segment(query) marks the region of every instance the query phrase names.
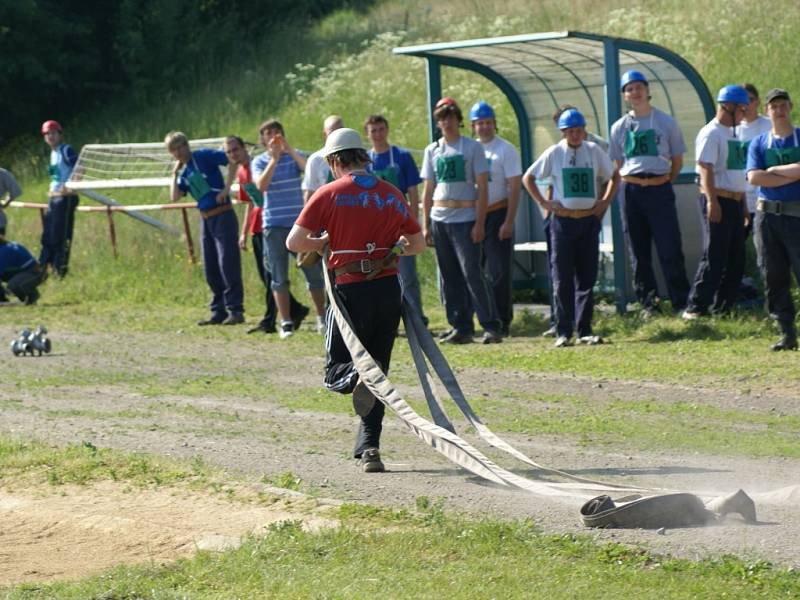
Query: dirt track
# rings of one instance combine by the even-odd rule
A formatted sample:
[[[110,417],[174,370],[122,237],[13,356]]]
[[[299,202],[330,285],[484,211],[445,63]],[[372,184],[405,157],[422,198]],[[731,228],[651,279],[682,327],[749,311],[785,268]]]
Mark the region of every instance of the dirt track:
[[[45,381],[39,386],[21,386],[2,392],[0,433],[60,443],[89,441],[100,446],[187,458],[199,456],[210,463],[238,473],[250,481],[290,471],[316,496],[408,507],[418,497],[443,498],[445,508],[503,517],[530,517],[547,532],[588,532],[599,539],[640,543],[653,550],[691,558],[731,553],[800,567],[798,493],[777,503],[757,502],[759,525],[747,525],[735,516],[711,527],[665,531],[620,530],[590,531],[579,525],[578,503],[555,501],[485,483],[457,468],[412,436],[396,418],[387,417],[383,445],[388,474],[365,476],[349,458],[356,420],[349,413],[296,410],[286,405],[294,385],[317,386],[322,358],[312,358],[300,369],[295,359],[273,351],[263,380],[271,396],[255,398],[237,395],[235,385],[225,397],[196,395],[148,397],[124,383],[68,387]],[[651,487],[721,494],[743,488],[748,492],[770,491],[800,483],[800,460],[754,459],[580,447],[568,438],[521,436],[496,432],[538,462],[592,478]],[[109,372],[151,372],[178,378],[199,376],[196,364],[169,360],[187,354],[179,339],[173,345],[155,344],[152,334],[130,335],[122,345],[109,334],[61,333],[56,353],[41,359],[20,359],[8,364],[35,378],[90,364],[107,368]],[[576,377],[540,376],[507,371],[461,370],[458,377],[468,397],[499,389],[513,392],[520,398],[538,393],[585,393],[589,389],[624,400],[650,394],[664,401],[695,402],[740,409],[764,402],[764,398],[722,390],[708,390],[635,382],[590,380]],[[220,373],[252,357],[261,342],[248,340],[242,350],[239,340],[221,341],[211,336],[192,342],[192,355],[207,357]],[[791,415],[800,411],[791,388],[788,395],[770,394],[769,406]],[[537,477],[536,471],[487,451],[499,463],[523,475]],[[0,488],[0,515],[5,530],[20,511],[3,510],[2,498],[10,492]],[[394,372],[397,381],[412,382],[409,368],[398,364]],[[212,522],[225,512],[213,503],[203,510]],[[10,327],[1,329],[9,340],[14,334]],[[508,410],[525,410],[522,400]],[[86,520],[86,514],[75,514],[76,524]],[[413,389],[400,384],[401,393]],[[514,338],[509,343],[526,343]]]

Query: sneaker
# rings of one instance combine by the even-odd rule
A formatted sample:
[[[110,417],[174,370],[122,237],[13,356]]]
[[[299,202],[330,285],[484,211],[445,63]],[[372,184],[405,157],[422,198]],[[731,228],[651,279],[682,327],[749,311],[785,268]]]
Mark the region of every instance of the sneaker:
[[[293,314],[290,315],[293,322],[294,329],[299,330],[302,322],[306,318],[310,311],[309,307],[304,305],[300,305]]]
[[[496,344],[502,342],[502,334],[498,332],[494,331],[484,331],[481,341],[482,344]]]
[[[279,332],[280,339],[285,339],[292,336],[294,333],[294,329],[292,321],[288,321],[281,324],[281,328]]]
[[[353,391],[353,407],[356,414],[361,417],[367,416],[372,410],[376,402],[376,398],[363,382],[359,381]]]
[[[326,326],[324,317],[318,315],[316,318],[316,322],[315,329],[318,334],[324,334],[326,330]]]
[[[780,340],[771,346],[772,351],[794,351],[798,350],[798,344],[796,335],[790,334],[784,334]]]
[[[455,329],[450,329],[438,335],[438,338],[440,341],[445,339],[452,335],[455,331]]]
[[[702,312],[685,309],[681,314],[681,318],[686,321],[692,321],[697,320],[703,316],[704,316]]]
[[[368,473],[385,472],[385,467],[381,460],[379,450],[376,448],[366,448],[363,452],[359,462],[364,472]]]
[[[456,330],[452,330],[452,332],[448,336],[441,339],[441,343],[448,344],[468,344],[473,343],[474,339],[472,334],[461,333]]]
[[[546,338],[553,337],[557,337],[557,332],[556,327],[557,326],[553,325],[552,326],[542,333],[541,336]]]
[[[570,337],[561,335],[563,336],[558,336],[555,342],[554,347],[558,348],[572,346],[572,341]]]
[[[230,313],[228,317],[222,322],[222,325],[236,325],[244,323],[245,319],[242,313]]]
[[[589,345],[596,345],[603,344],[604,342],[603,338],[599,336],[595,335],[585,335],[587,336],[582,336],[578,338],[577,342],[580,344]]]
[[[221,317],[211,316],[210,318],[196,322],[198,326],[220,325],[225,321],[225,317]]]

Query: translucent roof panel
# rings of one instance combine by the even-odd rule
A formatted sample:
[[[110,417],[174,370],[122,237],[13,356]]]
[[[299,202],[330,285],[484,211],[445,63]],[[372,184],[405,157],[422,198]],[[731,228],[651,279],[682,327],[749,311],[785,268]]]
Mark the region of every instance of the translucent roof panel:
[[[662,47],[643,42],[576,32],[556,32],[445,43],[395,49],[395,53],[425,57],[441,65],[476,70],[498,83],[505,82],[513,92],[503,89],[519,115],[524,112],[530,138],[529,155],[529,161],[560,137],[552,124],[552,113],[560,104],[571,104],[579,108],[587,118],[588,129],[605,137],[610,124],[620,116],[619,74],[629,69],[639,70],[649,79],[653,104],[676,118],[683,132],[688,148],[683,162],[687,167],[693,165],[693,141],[697,131],[712,117],[714,108],[706,86],[693,68],[677,55]],[[617,98],[610,101],[606,91],[606,81],[611,82]]]

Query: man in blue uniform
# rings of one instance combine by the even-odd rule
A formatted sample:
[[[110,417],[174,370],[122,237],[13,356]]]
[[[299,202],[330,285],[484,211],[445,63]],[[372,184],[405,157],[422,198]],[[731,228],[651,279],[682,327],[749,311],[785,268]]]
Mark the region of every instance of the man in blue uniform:
[[[78,159],[76,152],[70,145],[63,142],[63,129],[57,121],[49,120],[42,124],[41,132],[45,141],[51,149],[48,170],[50,177],[48,208],[44,218],[41,243],[42,247],[39,260],[43,267],[51,266],[58,276],[63,277],[67,274],[74,228],[74,216],[79,200],[78,196],[69,191],[66,184]]]
[[[398,188],[405,196],[410,206],[412,215],[417,219],[419,214],[419,196],[417,186],[422,182],[416,165],[410,152],[388,142],[389,126],[388,120],[382,115],[370,115],[364,125],[365,132],[373,147],[368,152],[371,163],[368,167],[369,171]],[[405,295],[415,306],[422,316],[423,322],[427,325],[428,319],[423,313],[421,293],[416,264],[416,256],[406,255],[399,258],[399,271]]]
[[[0,281],[7,283],[8,290],[15,295],[24,303],[28,305],[35,304],[40,296],[37,287],[46,279],[46,273],[29,251],[23,245],[5,240],[5,223],[0,225]],[[4,288],[0,283],[0,299],[6,300]]]
[[[176,160],[170,188],[172,200],[177,201],[188,192],[195,199],[201,216],[201,233],[204,273],[212,294],[210,305],[211,314],[209,318],[199,321],[197,325],[236,325],[244,322],[243,291],[240,251],[238,243],[238,221],[228,194],[230,184],[235,174],[236,163],[231,163],[228,169],[228,184],[224,181],[220,168],[229,164],[224,151],[208,149],[191,150],[187,136],[180,132],[170,132],[165,139],[166,148]]]
[[[630,110],[612,126],[609,153],[618,168],[625,185],[624,224],[630,250],[634,276],[634,290],[646,315],[658,310],[658,299],[656,281],[652,265],[651,248],[654,241],[674,311],[685,309],[689,288],[685,267],[681,237],[672,183],[681,171],[685,145],[680,129],[673,118],[650,104],[649,84],[643,73],[630,69],[621,77],[621,88],[625,102],[630,106]]]
[[[792,272],[800,283],[800,129],[794,127],[791,120],[792,105],[788,91],[781,89],[772,89],[765,95],[766,113],[772,124],[772,130],[762,134],[750,141],[746,167],[748,181],[759,188],[754,227],[754,235],[759,265],[766,288],[766,308],[781,330],[782,338],[772,346],[773,351],[798,350],[795,322],[795,311],[790,290]]]

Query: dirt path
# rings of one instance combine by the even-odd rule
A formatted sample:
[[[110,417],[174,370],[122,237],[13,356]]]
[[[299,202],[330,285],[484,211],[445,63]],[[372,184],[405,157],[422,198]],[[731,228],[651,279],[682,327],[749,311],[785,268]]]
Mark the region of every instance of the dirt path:
[[[653,550],[693,558],[730,553],[800,567],[800,515],[796,509],[798,495],[758,503],[759,525],[747,525],[734,516],[712,527],[666,531],[662,536],[653,531],[591,531],[580,526],[577,502],[559,502],[488,484],[460,470],[412,436],[396,418],[386,418],[383,446],[388,474],[364,476],[349,458],[356,420],[344,411],[298,410],[286,402],[295,384],[317,386],[322,359],[298,360],[275,353],[263,378],[268,397],[238,396],[234,385],[225,396],[198,394],[149,397],[127,383],[65,386],[43,380],[40,386],[16,387],[1,399],[0,433],[60,443],[90,441],[95,445],[185,458],[198,457],[254,481],[289,471],[301,479],[306,489],[317,496],[395,506],[413,506],[416,497],[442,498],[445,508],[501,517],[531,517],[546,532],[586,532],[600,539],[640,543]],[[751,493],[775,490],[800,483],[800,461],[778,458],[758,459],[584,447],[567,438],[522,436],[497,432],[533,459],[587,477],[651,487],[723,494],[742,488]],[[481,370],[461,370],[458,377],[468,397],[500,389],[520,395],[594,392],[625,399],[653,396],[664,402],[689,402],[745,410],[763,406],[792,415],[800,413],[796,398],[773,391],[768,397],[747,393],[656,384]],[[49,373],[90,364],[111,371],[151,372],[154,376],[197,377],[197,365],[177,360],[188,352],[184,344],[155,344],[151,335],[130,335],[123,347],[110,336],[71,334],[63,354],[14,362],[14,366],[39,377],[45,360]],[[243,359],[252,360],[249,349],[210,338],[193,343],[192,354],[234,371]],[[522,475],[540,476],[525,466],[487,451],[492,458]],[[58,509],[53,497],[27,504],[30,515]],[[409,369],[399,364],[394,374],[398,381],[412,382]],[[197,539],[197,527],[188,525],[184,543]],[[6,506],[0,514],[4,521],[18,510]],[[224,514],[227,509],[211,505],[206,512]],[[184,510],[179,504],[169,505],[173,516]],[[523,403],[508,410],[526,410]]]

